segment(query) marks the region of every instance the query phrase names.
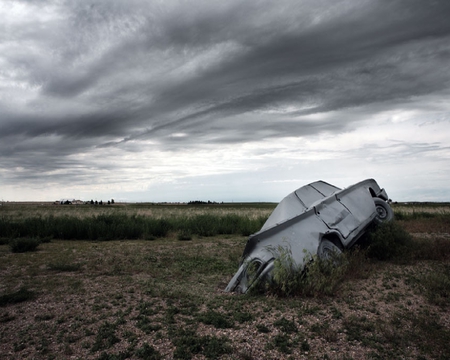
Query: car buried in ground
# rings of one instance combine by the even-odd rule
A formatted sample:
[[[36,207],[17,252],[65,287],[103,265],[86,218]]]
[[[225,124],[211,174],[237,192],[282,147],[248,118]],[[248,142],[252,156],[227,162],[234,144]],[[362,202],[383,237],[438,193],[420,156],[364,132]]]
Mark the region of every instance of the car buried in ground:
[[[351,247],[356,243],[372,224],[378,224],[393,219],[393,211],[387,202],[388,198],[385,190],[380,187],[374,179],[366,179],[344,189],[339,188],[323,181],[313,182],[298,189],[286,196],[278,205],[258,232],[250,236],[245,247],[238,270],[224,291],[228,292],[245,293],[253,287],[271,279],[277,253],[274,249],[284,249],[288,251],[294,262],[299,269],[303,268],[306,261],[316,255],[320,258],[329,258],[332,253],[339,253]]]

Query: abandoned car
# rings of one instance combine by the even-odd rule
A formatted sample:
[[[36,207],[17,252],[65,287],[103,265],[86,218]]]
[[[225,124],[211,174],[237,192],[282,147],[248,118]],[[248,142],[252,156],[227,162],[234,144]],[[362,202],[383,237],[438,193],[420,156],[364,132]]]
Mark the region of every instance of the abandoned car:
[[[272,249],[288,248],[297,267],[302,268],[307,258],[306,254],[311,256],[316,255],[320,258],[328,258],[333,251],[339,253],[343,250],[351,247],[365,232],[370,225],[388,221],[393,218],[393,211],[387,202],[388,197],[384,189],[381,189],[375,180],[367,179],[344,189],[339,188],[323,181],[318,181],[301,187],[284,198],[273,211],[259,232],[250,236],[245,247],[239,269],[224,291],[230,292],[245,293],[254,286],[264,281],[270,280],[277,254]]]

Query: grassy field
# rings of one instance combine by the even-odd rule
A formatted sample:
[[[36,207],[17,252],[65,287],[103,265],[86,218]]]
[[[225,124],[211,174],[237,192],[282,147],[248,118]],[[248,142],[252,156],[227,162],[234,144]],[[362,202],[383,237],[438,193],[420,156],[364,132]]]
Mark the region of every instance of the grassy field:
[[[273,294],[235,295],[222,292],[236,270],[247,238],[242,233],[260,224],[272,211],[276,204],[230,204],[202,206],[136,204],[105,206],[64,206],[25,204],[8,204],[1,207],[0,248],[0,359],[191,359],[395,359],[449,359],[450,352],[450,205],[394,204],[397,225],[412,235],[412,247],[405,254],[382,261],[370,256],[366,249],[347,254],[350,266],[333,292],[281,298]],[[76,218],[85,221],[76,223],[83,226],[109,219],[126,219],[127,226],[136,226],[150,219],[164,221],[168,230],[160,238],[144,232],[132,240],[108,239],[101,236],[96,240],[67,240],[39,233],[56,224],[73,224]],[[36,231],[29,239],[39,240],[35,251],[13,252],[12,238],[21,239],[22,235],[12,232],[19,225],[22,231]],[[187,219],[223,222],[227,219],[232,223],[201,234],[187,227]]]

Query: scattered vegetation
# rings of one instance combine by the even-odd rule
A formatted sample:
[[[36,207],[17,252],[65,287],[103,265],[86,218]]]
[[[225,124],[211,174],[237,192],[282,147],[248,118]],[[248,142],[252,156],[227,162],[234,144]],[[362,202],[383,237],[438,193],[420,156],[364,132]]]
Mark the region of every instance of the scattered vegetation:
[[[75,218],[83,220],[76,226],[83,226],[100,217],[114,227],[126,219],[139,227],[149,219],[158,220],[167,231],[164,237],[157,237],[145,232],[132,242],[113,236],[107,243],[108,232],[99,232],[96,241],[74,241],[44,232],[24,235],[21,228],[5,235],[4,228],[27,218],[41,219],[32,225],[38,228],[52,216],[28,216],[25,208],[21,216],[2,213],[1,244],[0,283],[0,352],[13,358],[158,359],[170,358],[181,359],[204,358],[211,359],[306,358],[335,359],[368,358],[381,359],[388,358],[441,359],[450,358],[450,264],[450,223],[446,214],[439,212],[432,216],[409,216],[406,207],[401,209],[405,214],[392,223],[376,228],[361,245],[327,262],[312,258],[305,272],[299,272],[291,261],[289,251],[282,252],[276,267],[278,287],[271,283],[262,295],[257,293],[242,296],[227,294],[222,291],[236,270],[247,239],[240,226],[250,219],[252,223],[265,215],[255,208],[256,217],[238,207],[216,204],[209,209],[213,214],[189,212],[206,210],[208,204],[180,209],[167,205],[164,216],[140,213],[140,207],[133,207],[134,213],[115,212],[118,207],[85,207],[91,211],[108,208],[109,213],[78,216],[74,206],[55,207],[68,215],[53,216],[71,229]],[[11,251],[10,241],[24,238],[39,240],[39,251],[18,254]],[[200,219],[209,225],[193,225],[193,219]]]

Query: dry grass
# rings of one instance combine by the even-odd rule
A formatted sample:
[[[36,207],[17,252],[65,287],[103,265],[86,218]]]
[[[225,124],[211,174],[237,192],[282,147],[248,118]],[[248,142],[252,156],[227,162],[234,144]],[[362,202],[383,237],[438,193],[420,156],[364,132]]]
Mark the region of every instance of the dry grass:
[[[71,216],[79,218],[92,217],[97,215],[110,214],[141,215],[156,218],[183,217],[187,217],[199,215],[219,215],[236,214],[242,216],[247,216],[253,219],[263,216],[268,217],[277,204],[270,203],[254,204],[252,203],[190,206],[184,205],[166,205],[145,203],[141,204],[125,204],[121,203],[112,205],[55,205],[48,203],[5,203],[0,208],[0,216],[7,217],[13,219],[22,219],[28,217],[47,217],[52,216],[56,217],[67,216]]]

